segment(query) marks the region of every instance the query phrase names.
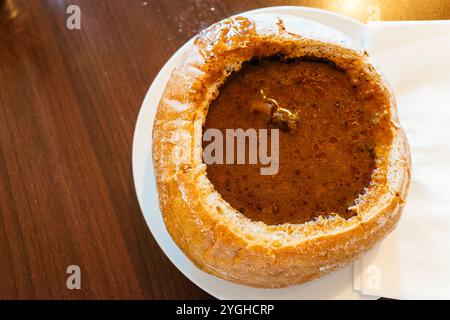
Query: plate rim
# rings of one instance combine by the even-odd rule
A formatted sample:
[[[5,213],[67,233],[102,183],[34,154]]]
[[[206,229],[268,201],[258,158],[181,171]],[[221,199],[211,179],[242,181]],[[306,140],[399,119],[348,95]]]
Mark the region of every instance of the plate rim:
[[[183,266],[179,265],[175,260],[175,254],[166,250],[166,245],[174,245],[176,250],[181,252],[184,255],[167,232],[163,222],[163,228],[169,239],[169,244],[162,243],[167,239],[162,239],[153,224],[152,217],[155,213],[145,211],[144,194],[145,187],[143,183],[139,183],[141,179],[138,168],[143,156],[147,158],[144,163],[150,162],[147,169],[153,177],[153,185],[155,181],[152,160],[152,145],[151,140],[152,136],[153,122],[156,113],[156,109],[152,110],[156,103],[152,103],[151,99],[155,92],[161,91],[161,96],[165,87],[166,81],[162,89],[156,86],[160,83],[168,76],[186,48],[193,40],[194,36],[179,48],[167,61],[159,71],[153,80],[146,93],[137,116],[133,135],[132,148],[132,169],[133,183],[141,212],[152,235],[160,248],[171,262],[183,275],[200,288],[209,294],[219,299],[228,299],[230,298],[210,288],[205,284],[199,280]],[[280,13],[280,11],[288,11],[283,14],[290,14],[304,19],[308,19],[297,14],[288,12],[294,10],[298,12],[313,14],[327,15],[331,17],[345,21],[361,28],[365,28],[364,24],[350,17],[344,16],[338,13],[322,9],[299,6],[271,6],[242,12],[235,15],[250,15],[262,13]],[[232,283],[207,274],[196,267],[192,263],[187,257],[185,257],[197,270],[220,281],[224,281],[233,285],[254,289],[250,287]],[[147,145],[146,152],[140,152],[141,140],[147,141]],[[359,299],[376,299],[380,297],[363,295],[359,293]],[[160,218],[162,219],[158,201],[155,206]],[[147,130],[147,135],[140,135]],[[279,289],[263,289],[266,290],[281,290]],[[145,118],[150,113],[150,119]],[[151,124],[146,123],[151,119]],[[262,296],[256,299],[264,299]],[[157,190],[155,184],[153,189]],[[359,45],[364,45],[361,41]]]

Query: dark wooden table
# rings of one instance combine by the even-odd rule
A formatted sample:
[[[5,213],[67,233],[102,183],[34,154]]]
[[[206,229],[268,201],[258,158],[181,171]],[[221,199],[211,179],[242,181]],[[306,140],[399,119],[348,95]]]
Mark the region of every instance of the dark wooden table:
[[[301,1],[232,1],[78,0],[0,0],[0,298],[7,299],[70,299],[74,298],[129,299],[194,299],[211,297],[184,277],[170,262],[156,244],[146,225],[135,196],[131,167],[131,146],[135,121],[143,98],[151,82],[168,58],[186,41],[204,27],[227,16],[253,8],[276,5],[301,5],[321,7],[347,14],[364,21],[379,13],[384,20],[427,19],[450,19],[450,0],[423,1],[323,1],[319,0]],[[66,268],[70,265],[79,265],[82,273],[81,290],[68,290],[66,286]],[[66,7],[76,3],[81,9],[81,30],[69,30],[66,26]]]

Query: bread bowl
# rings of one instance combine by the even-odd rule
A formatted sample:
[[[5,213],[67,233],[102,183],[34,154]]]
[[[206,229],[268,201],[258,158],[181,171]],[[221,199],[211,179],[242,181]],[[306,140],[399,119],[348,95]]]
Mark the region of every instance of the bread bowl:
[[[167,229],[176,243],[195,265],[207,272],[227,280],[255,287],[272,288],[300,284],[326,274],[347,264],[382,240],[397,224],[406,198],[410,176],[410,159],[407,139],[399,124],[394,96],[382,75],[371,63],[367,54],[345,36],[320,24],[286,15],[259,14],[248,17],[234,17],[215,24],[198,35],[187,49],[181,62],[173,72],[158,107],[153,129],[153,160],[160,206]],[[239,80],[254,71],[264,75],[269,68],[281,68],[288,73],[294,68],[305,76],[303,86],[307,87],[313,81],[307,75],[325,80],[329,74],[337,81],[324,85],[332,95],[317,96],[319,108],[339,90],[347,90],[342,105],[343,114],[340,121],[353,112],[350,92],[355,88],[355,102],[371,101],[357,110],[370,114],[363,117],[362,129],[370,132],[364,141],[374,143],[363,160],[373,158],[366,170],[371,171],[363,185],[347,181],[352,188],[337,184],[331,191],[321,178],[345,179],[349,166],[339,173],[320,174],[327,167],[346,166],[342,153],[335,165],[327,161],[337,155],[336,151],[322,151],[325,160],[306,161],[290,158],[285,167],[280,160],[280,175],[274,175],[275,182],[282,183],[296,167],[292,163],[303,166],[302,171],[313,176],[309,183],[297,186],[303,202],[312,202],[314,206],[300,206],[298,212],[274,216],[262,208],[263,215],[250,206],[269,198],[273,189],[258,189],[248,182],[254,193],[263,194],[253,203],[242,202],[249,207],[240,207],[242,197],[233,197],[237,190],[227,191],[221,183],[221,171],[225,169],[205,164],[202,158],[202,130],[209,125],[222,124],[226,127],[231,108],[221,107],[221,100],[227,102],[226,86],[243,87]],[[340,126],[332,121],[329,104],[316,123],[325,127],[316,132],[306,125],[316,112],[306,108],[298,131],[279,133],[287,138],[296,137],[302,131],[313,140],[305,141],[306,155],[311,155],[315,145],[321,150],[322,144],[310,143],[331,132],[339,132]],[[350,194],[359,188],[363,188],[344,212],[341,208],[347,201],[339,201],[333,196],[340,188]],[[347,145],[354,151],[349,139],[354,136],[343,130],[335,139],[339,141],[335,150]],[[310,213],[323,202],[339,208],[330,212]],[[235,173],[231,168],[231,178],[237,180],[242,172],[240,166]],[[319,185],[319,196],[304,195]],[[214,121],[211,105],[221,112]],[[308,170],[310,163],[320,163],[320,168]],[[281,207],[285,199],[278,199]],[[231,96],[237,91],[229,90]],[[314,94],[307,99],[310,103]],[[308,208],[308,215],[303,214]]]

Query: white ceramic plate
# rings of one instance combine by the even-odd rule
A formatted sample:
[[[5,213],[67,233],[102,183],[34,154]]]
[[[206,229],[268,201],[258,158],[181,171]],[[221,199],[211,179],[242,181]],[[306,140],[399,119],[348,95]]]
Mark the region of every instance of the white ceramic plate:
[[[138,116],[134,136],[132,155],[133,176],[139,203],[147,224],[158,244],[174,265],[188,278],[198,286],[210,294],[220,299],[373,299],[378,297],[364,296],[352,289],[353,277],[353,269],[351,265],[338,271],[304,285],[281,289],[258,289],[232,283],[208,274],[195,267],[176,245],[166,230],[158,204],[158,200],[152,162],[152,126],[158,104],[171,72],[178,61],[186,45],[174,54],[160,71],[148,91]],[[328,25],[346,34],[362,45],[365,28],[366,26],[357,21],[328,11],[303,7],[271,7],[246,12],[241,14],[248,15],[259,13],[289,14],[308,19]]]

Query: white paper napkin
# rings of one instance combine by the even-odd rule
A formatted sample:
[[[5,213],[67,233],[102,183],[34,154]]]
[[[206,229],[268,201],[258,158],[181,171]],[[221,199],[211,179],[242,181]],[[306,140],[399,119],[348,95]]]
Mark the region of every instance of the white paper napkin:
[[[373,22],[368,25],[366,48],[387,77],[395,92],[398,104],[400,121],[406,132],[410,143],[412,155],[412,179],[407,203],[397,229],[377,247],[354,264],[354,289],[366,294],[401,299],[450,299],[450,21],[425,21],[423,22]]]

